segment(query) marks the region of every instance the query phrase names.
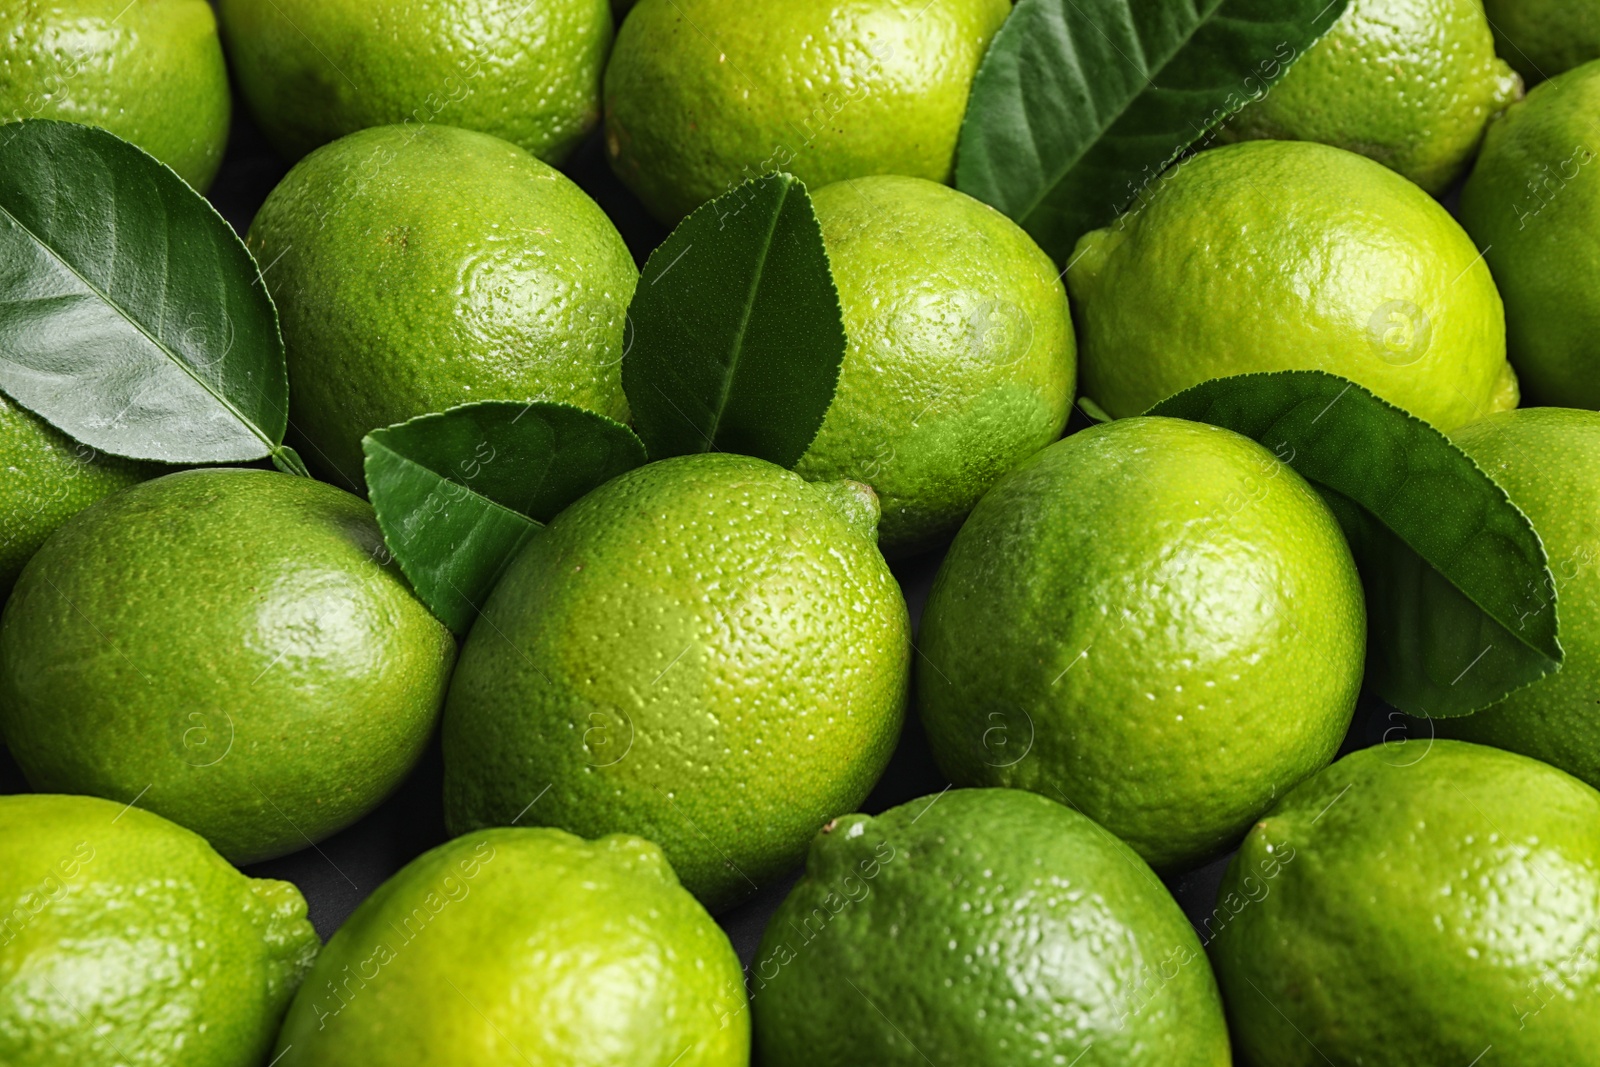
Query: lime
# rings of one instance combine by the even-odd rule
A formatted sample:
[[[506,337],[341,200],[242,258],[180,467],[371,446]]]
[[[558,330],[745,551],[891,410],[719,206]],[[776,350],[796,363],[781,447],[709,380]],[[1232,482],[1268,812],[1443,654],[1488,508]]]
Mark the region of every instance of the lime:
[[[680,885],[658,847],[637,837],[614,835],[590,842],[549,829],[494,829],[458,838],[415,859],[365,900],[325,948],[294,1002],[279,1038],[279,1067],[419,1067],[430,1064],[558,1064],[566,1067],[746,1067],[750,1031],[741,968],[727,937]]]
[[[247,243],[262,264],[281,316],[291,378],[291,418],[313,467],[348,486],[363,485],[361,439],[370,430],[474,400],[561,401],[624,420],[628,414],[619,376],[627,309],[638,273],[623,240],[598,205],[563,175],[512,145],[484,134],[437,126],[390,126],[354,133],[304,158],[269,196],[251,227]]]
[[[35,789],[85,793],[138,804],[200,833],[233,862],[249,862],[297,850],[353,822],[385,797],[418,759],[436,720],[456,648],[449,634],[412,595],[394,563],[382,564],[383,539],[368,504],[328,485],[267,470],[209,469],[174,473],[117,493],[72,518],[40,549],[16,586],[0,626],[0,732]]]
[[[770,921],[750,975],[758,1046],[767,1067],[924,1067],[928,1062],[983,1067],[1029,1063],[1103,1067],[1229,1067],[1229,1042],[1216,983],[1198,939],[1171,896],[1137,854],[1088,818],[1033,793],[996,789],[953,791],[904,804],[879,816],[850,815],[825,826],[812,843],[804,876]]]
[[[263,132],[278,151],[293,160],[321,145],[364,128],[394,124],[444,124],[496,135],[551,163],[561,163],[600,119],[600,78],[613,38],[613,19],[608,0],[528,0],[516,3],[480,0],[218,0],[231,61],[242,92]]]
[[[1214,940],[1212,953],[1242,1064],[1257,1067],[1323,1067],[1327,1064],[1397,1067],[1498,1062],[1526,1067],[1555,1067],[1588,1061],[1600,1037],[1600,969],[1594,960],[1600,919],[1600,794],[1560,771],[1532,759],[1462,742],[1413,740],[1354,752],[1298,787],[1251,830],[1224,879],[1217,909],[1201,926]]]
[[[0,603],[6,597],[25,563],[64,520],[100,499],[159,472],[161,467],[105,455],[70,438],[0,393],[0,468],[5,474],[0,483]]]
[[[90,1064],[178,1067],[261,1067],[285,1009],[320,946],[299,891],[287,882],[247,878],[224,862],[200,837],[155,815],[118,803],[81,796],[20,795],[0,797],[0,1062],[17,1067],[85,1067]]]
[[[203,0],[18,0],[0,7],[0,122],[37,118],[78,122],[103,128],[141,148],[175,170],[189,185],[204,192],[220,165],[229,132],[231,104],[227,73],[212,7]]]
[[[793,867],[819,825],[861,803],[887,763],[901,727],[909,671],[909,623],[902,595],[851,501],[761,460],[710,452],[664,460],[616,477],[563,512],[513,560],[469,636],[450,689],[443,725],[446,823],[457,832],[495,824],[550,824],[591,838],[613,832],[637,833],[659,843],[687,888],[714,910],[729,906]]]
[[[1573,0],[1558,4],[1545,0],[1484,0],[1484,8],[1493,31],[1497,49],[1530,84],[1552,77],[1600,57],[1600,4],[1593,0]]]
[[[1200,153],[1176,166],[1122,220],[1081,238],[1066,276],[1079,324],[1082,392],[1115,417],[1138,414],[1168,396],[1207,379],[1255,371],[1318,369],[1351,378],[1385,399],[1446,430],[1516,403],[1515,381],[1505,358],[1504,312],[1493,282],[1473,243],[1442,207],[1409,181],[1364,157],[1315,143],[1263,141],[1232,145]]]
[[[1075,376],[1075,346],[1064,288],[1053,263],[1018,226],[995,210],[945,186],[915,178],[873,177],[829,185],[812,194],[844,312],[849,343],[836,394],[820,432],[795,470],[809,480],[852,479],[873,485],[882,505],[880,542],[889,555],[915,550],[952,533],[986,489],[1011,467],[1061,436],[1071,403]]]
[[[1600,783],[1600,723],[1594,714],[1600,686],[1600,413],[1556,408],[1538,408],[1496,415],[1458,430],[1452,438],[1503,488],[1534,525],[1546,549],[1555,587],[1525,590],[1521,609],[1524,619],[1544,611],[1558,611],[1560,640],[1566,654],[1561,670],[1515,692],[1493,708],[1462,718],[1437,720],[1438,732],[1515,751],[1549,762],[1592,784]]]
[[[923,619],[917,683],[921,716],[935,758],[956,785],[1014,785],[1068,803],[1110,829],[1159,869],[1189,865],[1227,848],[1272,801],[1333,758],[1351,720],[1364,666],[1365,606],[1357,572],[1338,524],[1316,491],[1265,448],[1229,430],[1175,419],[1134,418],[1095,426],[1046,449],[996,484],[963,526],[938,573]]]
[[[1334,26],[1301,57],[1285,53],[1294,66],[1227,125],[1227,138],[1315,141],[1360,153],[1387,166],[1438,197],[1464,172],[1491,118],[1521,95],[1522,80],[1496,53],[1480,0],[1352,0]]]
[[[1600,265],[1600,140],[1600,130],[1593,117],[1600,105],[1600,63],[1591,63],[1539,86],[1490,128],[1481,158],[1461,195],[1461,221],[1481,247],[1505,300],[1508,350],[1530,403],[1600,408],[1600,361],[1594,353],[1593,337],[1600,324],[1600,298],[1585,281]]]
[[[663,223],[674,223],[703,203],[765,172],[788,171],[814,187],[867,175],[894,174],[948,182],[971,83],[990,41],[1012,9],[1009,0],[857,0],[845,5],[826,0],[790,0],[778,6],[738,0],[640,0],[623,22],[605,78],[606,145],[613,170]]]

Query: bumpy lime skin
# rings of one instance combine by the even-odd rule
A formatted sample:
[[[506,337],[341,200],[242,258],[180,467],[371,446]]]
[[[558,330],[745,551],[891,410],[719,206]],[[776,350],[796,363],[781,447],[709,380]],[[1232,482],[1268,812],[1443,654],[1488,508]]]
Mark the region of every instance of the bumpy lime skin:
[[[486,825],[553,825],[590,838],[613,832],[637,833],[660,844],[686,887],[713,911],[733,905],[798,863],[818,825],[859,805],[885,767],[901,728],[909,676],[910,628],[903,596],[875,546],[826,495],[788,471],[749,457],[715,453],[664,460],[618,477],[563,512],[515,558],[467,640],[450,690],[442,730],[447,823],[456,833]]]
[[[17,0],[0,8],[0,123],[32,118],[67,120],[101,127],[149,152],[202,192],[214,178],[225,149],[231,117],[231,99],[223,54],[211,5],[200,0]]]
[[[1257,102],[1246,107],[1228,126],[1228,137],[1316,141],[1359,153],[1390,167],[1435,196],[1442,195],[1466,169],[1491,118],[1521,95],[1522,79],[1494,52],[1494,43],[1479,0],[1353,0],[1332,28]]]
[[[779,6],[736,0],[640,0],[623,22],[605,79],[606,143],[612,168],[659,220],[672,225],[699,205],[761,174],[787,170],[813,187],[874,174],[897,174],[945,183],[951,178],[961,121],[980,60],[1012,6],[1004,0],[788,0]]]
[[[361,438],[371,430],[475,400],[563,401],[624,421],[628,411],[619,375],[628,306],[638,272],[619,234],[599,206],[566,177],[509,143],[478,133],[443,127],[390,126],[355,133],[304,158],[273,191],[254,220],[248,238],[279,309],[288,357],[293,431],[307,444],[303,457],[319,472],[348,487],[363,486]]]
[[[220,0],[219,7],[231,63],[254,117],[274,148],[290,159],[362,128],[403,123],[436,123],[485,132],[514,143],[546,162],[560,164],[600,119],[600,77],[612,44],[614,25],[608,0],[534,0],[510,5],[490,0]]]
[[[1310,142],[1255,141],[1203,151],[1167,173],[1122,220],[1081,238],[1066,278],[1079,328],[1081,391],[1116,418],[1140,413],[1171,394],[1210,378],[1273,369],[1319,369],[1347,377],[1445,431],[1516,403],[1516,383],[1505,357],[1504,312],[1492,278],[1470,238],[1435,200],[1393,171],[1354,153]]]
[[[1482,249],[1505,301],[1509,354],[1531,404],[1600,408],[1600,361],[1593,342],[1600,325],[1600,297],[1588,282],[1600,269],[1600,133],[1593,122],[1600,105],[1600,65],[1598,61],[1557,77],[1538,87],[1490,128],[1480,160],[1461,195],[1460,220]]]
[[[0,798],[0,1062],[19,1067],[85,1067],[95,1063],[137,1067],[261,1067],[286,1007],[320,947],[299,891],[287,882],[247,878],[223,861],[200,837],[160,817],[119,803],[81,796],[22,795]]]
[[[1527,589],[1522,610],[1525,614],[1557,610],[1564,658],[1561,670],[1515,692],[1494,707],[1463,718],[1438,720],[1437,732],[1514,751],[1546,761],[1592,784],[1600,783],[1600,719],[1595,713],[1600,687],[1600,413],[1559,408],[1536,408],[1497,415],[1459,430],[1452,438],[1501,486],[1532,522],[1546,548],[1555,589]]]
[[[1558,3],[1547,0],[1484,0],[1484,8],[1493,32],[1498,52],[1532,85],[1594,60],[1600,58],[1600,4],[1593,0],[1564,0]]]
[[[1468,743],[1420,738],[1354,752],[1294,790],[1247,836],[1222,885],[1212,953],[1242,1063],[1248,1067],[1324,1067],[1328,1063],[1384,1067],[1487,1062],[1484,1053],[1520,1067],[1555,1067],[1592,1061],[1600,1023],[1600,793],[1539,761]]]
[[[637,837],[615,835],[588,842],[554,829],[481,830],[442,845],[410,863],[365,901],[330,941],[294,1002],[279,1039],[280,1067],[421,1067],[439,1064],[559,1064],[568,1067],[746,1067],[749,1055],[749,1020],[740,964],[725,934],[679,884],[658,847]]]
[[[1130,848],[1084,816],[1034,793],[998,789],[953,791],[911,802],[874,817],[852,814],[829,825],[812,842],[806,873],[769,923],[750,976],[758,1048],[767,1067],[916,1067],[931,1062],[981,1067],[1069,1063],[1087,1067],[1227,1067],[1230,1047],[1217,986],[1197,936],[1153,872]]]
[[[0,603],[7,596],[26,562],[65,520],[105,496],[162,472],[166,468],[105,455],[72,439],[0,393],[0,523]]]
[[[1022,229],[992,208],[945,186],[912,177],[870,177],[826,186],[812,194],[844,312],[848,345],[837,392],[822,427],[795,471],[809,480],[852,479],[872,485],[881,500],[880,545],[891,556],[927,548],[953,532],[985,491],[1016,464],[1061,436],[1070,408],[1076,376],[1076,349],[1064,285],[1055,266]]]
[[[395,564],[385,564],[381,534],[368,504],[326,484],[266,470],[210,469],[175,473],[125,490],[80,513],[60,528],[26,567],[0,621],[0,732],[31,784],[39,790],[85,793],[139,804],[202,834],[228,859],[243,864],[301,849],[349,824],[376,806],[415,765],[436,721],[456,649],[452,637],[413,596]]]
[[[1074,435],[1031,458],[990,491],[958,534],[935,580],[921,630],[917,685],[920,715],[939,766],[959,785],[1012,785],[1069,803],[1108,828],[1160,869],[1186,866],[1226,849],[1273,800],[1331,760],[1351,721],[1364,663],[1365,609],[1355,565],[1337,523],[1313,488],[1260,445],[1230,431],[1175,419],[1117,420]]]

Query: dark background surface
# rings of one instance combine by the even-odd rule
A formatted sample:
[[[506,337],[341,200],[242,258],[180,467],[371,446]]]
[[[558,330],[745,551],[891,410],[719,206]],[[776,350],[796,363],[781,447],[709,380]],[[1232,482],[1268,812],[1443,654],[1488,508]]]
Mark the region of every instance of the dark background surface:
[[[412,858],[447,839],[442,813],[440,756],[436,741],[411,776],[392,797],[356,825],[298,853],[244,868],[250,874],[295,882],[308,900],[312,922],[326,941],[363,899]],[[208,197],[242,236],[260,205],[289,167],[269,149],[242,108],[236,108],[228,154]],[[598,133],[582,146],[563,169],[606,210],[640,263],[667,234],[608,170]],[[950,784],[935,767],[915,715],[915,699],[904,733],[888,769],[860,810],[873,813],[943,790]],[[718,918],[747,966],[754,955],[766,922],[799,874],[799,870]],[[1428,739],[1407,736],[1406,720],[1364,695],[1344,749]],[[1192,872],[1165,880],[1197,927],[1212,910],[1227,856]],[[935,551],[894,566],[916,627],[943,551]],[[26,783],[4,750],[0,748],[0,793],[27,792]],[[1069,432],[1086,424],[1077,414]]]

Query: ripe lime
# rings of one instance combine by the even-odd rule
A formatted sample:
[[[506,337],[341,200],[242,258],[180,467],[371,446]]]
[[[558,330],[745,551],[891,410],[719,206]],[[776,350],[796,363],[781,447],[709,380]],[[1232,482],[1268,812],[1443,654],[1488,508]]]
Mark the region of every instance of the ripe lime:
[[[1328,1063],[1386,1067],[1503,1062],[1524,1067],[1555,1067],[1589,1061],[1600,1035],[1600,970],[1594,962],[1600,919],[1600,793],[1544,763],[1475,744],[1414,741],[1356,751],[1299,786],[1251,830],[1223,881],[1213,956],[1242,1063],[1251,1067],[1324,1067]]]
[[[0,122],[37,118],[71,121],[102,127],[152,154],[201,192],[208,187],[220,164],[230,128],[231,104],[227,73],[213,9],[203,0],[20,0],[0,7]]]
[[[554,829],[493,829],[458,838],[415,859],[365,900],[329,943],[302,987],[279,1036],[277,1067],[410,1067],[421,1064],[559,1064],[566,1067],[746,1067],[750,1029],[741,970],[727,937],[677,881],[657,846],[635,837],[616,834],[590,843]]]
[[[825,0],[791,0],[775,6],[741,0],[640,0],[623,22],[605,79],[606,140],[612,168],[658,218],[669,224],[751,177],[787,170],[813,187],[866,175],[895,174],[948,182],[971,84],[988,43],[1012,9],[1008,0],[858,0],[844,5]]]
[[[496,135],[551,163],[560,163],[598,121],[601,73],[613,40],[613,18],[607,0],[530,0],[514,3],[479,0],[220,0],[219,7],[235,75],[258,124],[277,150],[293,160],[330,141],[364,128],[401,123],[438,123]]]
[[[604,212],[570,180],[515,146],[487,135],[451,128],[390,126],[354,133],[304,158],[269,196],[250,229],[248,244],[263,266],[281,316],[291,383],[291,421],[304,441],[307,462],[347,487],[363,485],[361,437],[373,429],[475,400],[560,401],[626,419],[620,375],[626,312],[638,276],[631,255]]]
[[[1058,438],[1066,423],[1075,379],[1075,346],[1066,295],[1054,264],[1019,227],[993,209],[945,186],[914,178],[876,177],[828,185],[812,195],[845,315],[849,344],[838,388],[825,422],[795,471],[809,480],[853,479],[872,485],[882,504],[880,542],[889,555],[915,550],[953,532],[988,487],[1014,465]]]
[[[300,849],[353,822],[383,799],[418,759],[435,723],[456,649],[450,635],[411,594],[396,566],[378,563],[384,545],[370,506],[339,490],[313,480],[260,470],[206,469],[170,474],[111,496],[65,523],[35,556],[8,602],[0,630],[0,732],[34,788],[134,801],[205,836],[223,855],[240,864]]]
[[[957,785],[1014,785],[1069,803],[1111,830],[1158,868],[1188,865],[1225,849],[1277,797],[1331,760],[1349,725],[1363,674],[1365,605],[1354,563],[1337,523],[1316,491],[1263,447],[1228,430],[1174,419],[1134,418],[1098,425],[1041,452],[998,483],[973,511],[940,569],[923,618],[918,665],[919,707],[934,756]]]
[[[1505,358],[1504,318],[1499,294],[1473,243],[1438,203],[1396,173],[1353,153],[1313,143],[1260,141],[1204,151],[1169,171],[1137,206],[1115,224],[1081,238],[1066,278],[1079,324],[1081,391],[1115,417],[1138,414],[1168,396],[1207,379],[1257,371],[1316,368],[1347,377],[1444,430],[1516,404],[1515,380]]]
[[[162,467],[107,456],[66,436],[42,419],[0,394],[0,487],[0,603],[5,599],[25,563],[65,520],[103,497],[160,473]]]
[[[1083,816],[1031,792],[962,789],[908,803],[876,817],[853,815],[831,822],[812,842],[805,875],[772,918],[750,974],[758,1044],[766,1067],[925,1067],[926,1063],[977,1065],[1042,1063],[1095,1067],[1229,1067],[1229,1042],[1216,983],[1196,935],[1165,888],[1132,849]]]
[[[1462,223],[1482,248],[1505,302],[1508,350],[1530,403],[1600,408],[1600,360],[1592,343],[1600,324],[1600,299],[1587,280],[1600,266],[1600,134],[1593,117],[1600,106],[1600,63],[1591,63],[1539,86],[1491,127],[1479,162],[1463,190],[1460,208]]]
[[[1228,126],[1228,137],[1315,141],[1357,152],[1386,165],[1436,196],[1444,193],[1466,168],[1490,119],[1521,95],[1521,79],[1496,53],[1480,0],[1352,0],[1334,26],[1258,101],[1246,107]]]
[[[621,475],[564,511],[515,558],[469,636],[448,697],[443,727],[446,821],[456,832],[493,824],[548,824],[591,837],[613,832],[637,833],[659,843],[687,888],[714,910],[735,903],[798,862],[817,826],[861,803],[886,765],[902,724],[909,663],[909,623],[902,595],[872,541],[833,499],[832,491],[755,458],[713,453],[664,460]]]
[[[1548,589],[1525,590],[1524,613],[1557,610],[1560,640],[1566,654],[1561,670],[1509,695],[1500,705],[1463,718],[1437,720],[1438,732],[1507,749],[1547,761],[1592,784],[1600,783],[1600,724],[1594,712],[1600,687],[1600,413],[1556,408],[1537,408],[1500,414],[1456,431],[1452,439],[1495,479],[1532,522],[1544,543],[1556,589],[1554,606]]]
[[[1531,85],[1600,58],[1600,4],[1593,0],[1571,0],[1558,4],[1548,0],[1484,0],[1484,7],[1495,38],[1497,50]]]
[[[320,946],[298,889],[286,882],[247,878],[224,862],[200,837],[158,816],[118,803],[81,796],[20,795],[0,798],[0,1062],[15,1067],[86,1067],[91,1064],[179,1067],[260,1067],[282,1016]]]

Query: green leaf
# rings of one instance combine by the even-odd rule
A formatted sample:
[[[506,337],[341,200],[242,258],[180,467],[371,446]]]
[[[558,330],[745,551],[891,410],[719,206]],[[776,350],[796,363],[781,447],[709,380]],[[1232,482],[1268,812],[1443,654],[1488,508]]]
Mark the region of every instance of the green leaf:
[[[387,546],[421,598],[453,632],[465,634],[508,561],[539,527],[592,488],[646,461],[643,445],[628,428],[594,412],[562,404],[490,401],[463,405],[440,414],[430,414],[368,434],[363,441],[367,489]]]
[[[83,443],[115,455],[174,463],[237,462],[277,454],[286,426],[288,390],[282,342],[274,309],[253,259],[223,218],[172,171],[134,146],[94,127],[47,120],[28,120],[0,127],[0,390]]]
[[[279,471],[301,477],[312,477],[302,459],[294,449],[288,446],[278,446],[272,453],[272,462]]]
[[[1167,399],[1148,412],[1220,425],[1255,439],[1321,489],[1348,536],[1366,587],[1369,617],[1368,683],[1382,698],[1409,714],[1442,717],[1470,714],[1559,668],[1562,659],[1551,575],[1544,547],[1529,521],[1490,477],[1439,431],[1348,380],[1319,371],[1286,371],[1210,380]]]
[[[694,211],[649,257],[629,311],[635,338],[622,363],[622,378],[636,427],[653,459],[712,450],[753,455],[789,468],[800,459],[819,430],[834,393],[846,345],[842,314],[819,225],[803,183],[785,173],[752,180]]]
[[[1157,195],[1155,180],[1170,163],[1269,88],[1340,17],[1347,0],[1021,0],[990,46],[976,78],[961,131],[956,187],[1016,219],[1058,263],[1066,265],[1081,234],[1109,223],[1133,201]]]

